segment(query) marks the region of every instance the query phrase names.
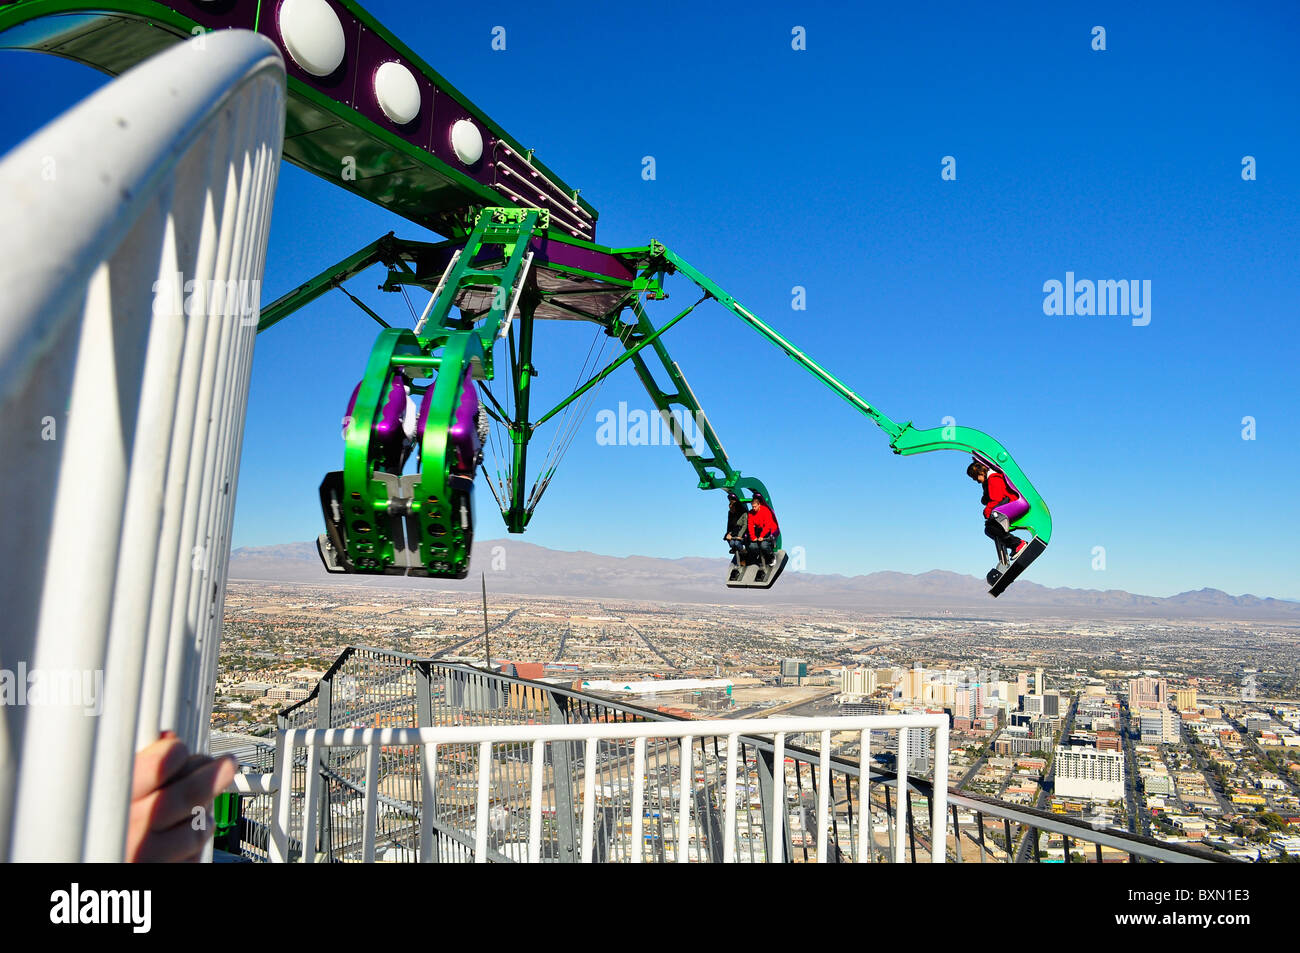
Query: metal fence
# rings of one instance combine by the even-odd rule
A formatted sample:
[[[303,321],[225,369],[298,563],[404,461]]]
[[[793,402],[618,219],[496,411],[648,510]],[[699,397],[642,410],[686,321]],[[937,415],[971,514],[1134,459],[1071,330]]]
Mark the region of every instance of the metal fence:
[[[934,751],[946,753],[947,717],[923,715],[736,721],[505,725],[412,729],[290,729],[277,736],[277,761],[282,770],[269,786],[276,792],[270,859],[292,859],[288,836],[301,830],[300,844],[318,844],[321,823],[338,832],[341,817],[352,819],[345,841],[300,859],[323,860],[527,861],[558,860],[574,844],[573,858],[585,862],[685,862],[705,860],[783,862],[796,844],[815,850],[815,860],[873,860],[871,825],[860,824],[857,844],[831,844],[834,810],[852,807],[832,802],[829,763],[815,782],[807,806],[786,781],[786,735],[816,733],[828,748],[833,730],[856,735],[865,761],[870,757],[872,735],[893,730],[901,732],[904,758],[909,731],[934,730]],[[330,798],[328,785],[336,771],[308,772],[301,795],[290,776],[299,749],[310,766],[323,755],[346,751],[350,767],[363,761],[360,783],[343,782],[351,797],[342,803]],[[895,862],[904,862],[910,809],[897,806],[892,819]],[[770,735],[771,757],[740,766],[746,754],[746,740]],[[931,828],[942,842],[946,835],[946,806],[942,787],[932,806]],[[559,792],[577,794],[577,817],[566,816]],[[712,742],[719,759],[697,758],[696,741]],[[380,766],[385,754],[402,758],[395,773]],[[451,854],[444,857],[440,840],[451,840]],[[946,853],[938,850],[928,859],[942,863]]]
[[[543,683],[372,649],[346,649],[307,699],[281,713],[275,777],[241,782],[248,792],[275,789],[279,800],[256,794],[246,805],[247,828],[262,842],[265,828],[293,835],[280,857],[301,860],[301,842],[314,844],[312,860],[572,861],[775,861],[932,859],[927,846],[917,855],[912,802],[868,783],[870,820],[863,824],[857,777],[877,755],[914,766],[946,750],[947,718],[927,716],[690,722]],[[860,760],[848,772],[820,752],[854,750]],[[926,846],[934,816],[930,808],[919,825]],[[892,774],[867,773],[884,787],[898,784]],[[434,729],[433,733],[392,733],[407,727]],[[263,850],[250,842],[247,853],[258,856]],[[331,734],[307,734],[313,729],[337,729]]]
[[[1158,841],[995,800],[947,792],[947,716],[689,721],[556,686],[382,650],[346,649],[307,699],[281,713],[272,773],[249,775],[239,783],[252,795],[245,808],[246,855],[264,859],[324,861],[559,862],[808,862],[1217,861],[1226,855]]]

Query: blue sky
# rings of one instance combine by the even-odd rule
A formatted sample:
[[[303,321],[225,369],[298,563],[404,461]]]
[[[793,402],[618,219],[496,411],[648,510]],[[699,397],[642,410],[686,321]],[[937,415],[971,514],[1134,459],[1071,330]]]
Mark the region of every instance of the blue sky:
[[[1042,583],[1166,595],[1203,586],[1300,599],[1296,296],[1300,254],[1298,9],[1292,4],[1126,4],[892,5],[848,11],[804,4],[567,4],[564,10],[506,2],[472,10],[375,0],[369,9],[599,209],[598,241],[619,247],[663,240],[894,418],[936,427],[946,415],[995,435],[1011,450],[1053,508],[1054,544],[1027,577]],[[981,575],[993,561],[962,455],[893,456],[876,428],[716,305],[703,307],[666,338],[736,465],[771,487],[788,545],[803,545],[811,572],[947,569]],[[374,325],[336,292],[261,337],[256,357],[235,527],[236,546],[310,539],[320,530],[316,487],[324,471],[341,467],[340,418],[373,339]],[[694,474],[673,447],[598,445],[597,411],[651,405],[628,368],[603,387],[524,539],[555,548],[663,556],[720,554],[723,501],[694,488]],[[286,164],[280,179],[266,279],[267,301],[389,230],[417,240],[432,236]],[[7,148],[103,80],[84,68],[43,56],[0,52],[0,80],[25,92],[0,103],[0,148]],[[1135,328],[1125,316],[1045,316],[1043,282],[1081,278],[1150,280],[1151,324]],[[584,326],[542,325],[536,407],[549,407],[572,382],[593,333]],[[411,320],[402,297],[376,293],[377,270],[349,286],[393,323]],[[479,538],[504,535],[489,494],[479,491]],[[682,281],[654,315],[663,321],[695,298]],[[507,50],[491,50],[492,27],[506,27]],[[807,288],[807,311],[792,310],[792,287]],[[941,180],[942,157],[956,157],[956,181]],[[1091,49],[1093,26],[1106,27],[1106,51]],[[807,50],[791,50],[793,27],[806,28]],[[1245,155],[1256,157],[1257,180],[1242,180]],[[1242,440],[1244,416],[1256,418],[1256,440]],[[642,179],[643,156],[655,157],[656,179]],[[1106,569],[1093,569],[1096,546],[1105,547]]]

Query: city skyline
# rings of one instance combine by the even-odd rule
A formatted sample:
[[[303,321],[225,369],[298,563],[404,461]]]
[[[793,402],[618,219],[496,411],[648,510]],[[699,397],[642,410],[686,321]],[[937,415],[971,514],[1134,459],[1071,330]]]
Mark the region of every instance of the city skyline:
[[[322,697],[311,692],[327,672],[355,698],[374,677],[391,703],[393,687],[385,666],[428,665],[437,706],[529,708],[515,681],[487,693],[460,688],[464,674],[485,675],[484,625],[490,627],[492,670],[529,680],[526,691],[570,690],[598,705],[628,706],[669,720],[948,715],[947,773],[952,793],[975,795],[1084,822],[1094,830],[1125,831],[1161,842],[1243,860],[1287,860],[1300,853],[1300,764],[1300,682],[1295,625],[1195,619],[1085,620],[1069,617],[1005,620],[903,614],[850,608],[712,606],[532,595],[493,597],[485,620],[479,594],[231,580],[212,724],[221,745],[253,752],[278,720],[315,722]],[[964,812],[949,835],[949,852],[1001,860],[1063,862],[1129,862],[1123,849],[1064,844],[1058,835],[1004,837],[1005,829]],[[909,729],[908,773],[924,779],[937,770],[931,736],[923,729]],[[856,731],[831,732],[834,754],[855,764],[860,752]],[[895,765],[897,736],[876,740],[870,755],[886,771]],[[791,815],[796,847],[810,845],[798,811]],[[674,804],[677,787],[650,788],[650,816],[656,796]],[[621,809],[616,783],[603,795],[610,810]],[[403,723],[398,714],[374,715],[376,726]],[[819,746],[815,731],[810,738],[786,737],[789,745]]]

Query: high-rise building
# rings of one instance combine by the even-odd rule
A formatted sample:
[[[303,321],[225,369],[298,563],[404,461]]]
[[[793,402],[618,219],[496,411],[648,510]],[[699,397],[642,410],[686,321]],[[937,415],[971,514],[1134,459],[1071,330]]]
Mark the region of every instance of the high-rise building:
[[[1174,691],[1175,707],[1180,711],[1193,710],[1198,707],[1197,689],[1193,688],[1185,688]]]
[[[1124,798],[1124,760],[1121,752],[1100,750],[1093,748],[1056,746],[1054,764],[1055,795],[1063,797],[1078,797],[1096,800],[1116,800]]]
[[[1031,694],[1023,697],[1022,711],[1032,715],[1040,715],[1044,714],[1044,696],[1037,694]]]
[[[1035,669],[1035,675],[1034,690],[1035,694],[1043,694],[1045,690],[1044,670],[1041,666]]]
[[[923,702],[940,707],[950,707],[954,702],[955,694],[957,690],[955,685],[948,683],[938,683],[930,680],[924,687],[924,695]]]
[[[859,667],[852,669],[843,666],[840,670],[840,690],[843,694],[860,695],[869,695],[875,693],[877,686],[877,672],[872,669]]]
[[[1047,747],[1041,739],[1033,737],[1027,728],[1021,727],[1009,727],[1000,732],[994,742],[994,753],[1003,754],[1020,755],[1043,750]]]
[[[991,704],[996,698],[998,705],[1005,708],[1009,699],[1015,701],[1011,697],[1011,683],[1004,680],[998,680],[990,683],[988,687],[988,696],[986,702]]]
[[[924,773],[930,769],[932,758],[932,728],[910,728],[906,729],[907,735],[907,771],[912,774]],[[887,748],[897,756],[900,732],[892,732]],[[903,714],[926,714],[926,709],[918,707],[904,709]]]
[[[1166,744],[1177,743],[1181,740],[1180,735],[1181,718],[1167,707],[1139,710],[1139,718],[1141,741],[1147,744]]]
[[[1144,708],[1164,707],[1168,702],[1167,680],[1147,677],[1129,680],[1128,703],[1130,710],[1134,711]]]
[[[955,693],[955,698],[953,708],[954,716],[970,719],[975,719],[981,714],[981,710],[977,705],[977,693],[969,689],[958,689]]]
[[[1047,717],[1059,717],[1061,713],[1060,695],[1056,692],[1045,692],[1042,696],[1042,713]]]
[[[921,701],[924,697],[925,671],[922,666],[918,665],[904,671],[901,680],[901,696],[904,701]]]

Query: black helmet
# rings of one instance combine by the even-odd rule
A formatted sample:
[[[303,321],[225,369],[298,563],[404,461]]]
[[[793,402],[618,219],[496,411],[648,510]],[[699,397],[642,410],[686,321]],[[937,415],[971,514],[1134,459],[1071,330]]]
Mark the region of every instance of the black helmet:
[[[733,502],[738,500],[737,494],[733,491],[727,491],[727,497],[728,501]]]

